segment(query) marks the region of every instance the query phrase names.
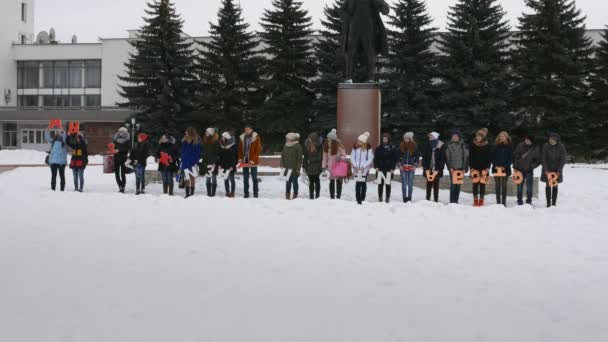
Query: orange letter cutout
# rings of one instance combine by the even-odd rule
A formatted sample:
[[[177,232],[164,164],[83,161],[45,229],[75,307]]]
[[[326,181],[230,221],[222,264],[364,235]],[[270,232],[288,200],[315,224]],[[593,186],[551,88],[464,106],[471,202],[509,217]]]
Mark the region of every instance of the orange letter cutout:
[[[464,172],[461,170],[453,170],[452,173],[452,183],[455,185],[463,185],[464,183]]]
[[[515,170],[513,174],[513,180],[514,184],[519,185],[523,183],[524,179],[522,172]]]

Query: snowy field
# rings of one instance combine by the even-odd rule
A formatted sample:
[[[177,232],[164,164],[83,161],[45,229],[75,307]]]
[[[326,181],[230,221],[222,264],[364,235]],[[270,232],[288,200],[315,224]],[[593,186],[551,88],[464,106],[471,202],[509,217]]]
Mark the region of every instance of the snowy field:
[[[422,202],[423,190],[415,189],[414,204],[398,203],[399,184],[395,185],[393,204],[376,203],[376,189],[371,185],[365,206],[354,205],[354,183],[346,184],[344,201],[298,199],[290,202],[283,200],[284,186],[275,178],[263,178],[261,200],[225,199],[220,185],[218,199],[203,198],[200,183],[195,198],[163,197],[159,185],[150,186],[148,195],[134,196],[133,175],[129,176],[129,195],[118,194],[112,175],[102,175],[100,166],[87,168],[85,193],[49,191],[50,171],[45,168],[22,168],[0,174],[0,341],[15,342],[369,342],[461,342],[608,341],[608,184],[605,169],[579,166],[565,170],[566,183],[560,187],[559,208],[545,209],[543,200],[536,200],[537,208],[515,206],[511,197],[509,210],[495,205],[473,209],[470,195],[463,195],[463,206]],[[68,171],[68,190],[72,190],[72,177]],[[441,192],[440,199],[446,202],[449,193]],[[308,192],[302,184],[301,196]]]

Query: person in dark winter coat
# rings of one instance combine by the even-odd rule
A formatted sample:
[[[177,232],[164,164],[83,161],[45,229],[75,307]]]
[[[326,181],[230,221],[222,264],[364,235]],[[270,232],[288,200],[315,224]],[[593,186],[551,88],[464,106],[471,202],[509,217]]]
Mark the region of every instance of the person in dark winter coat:
[[[496,140],[496,145],[492,154],[492,161],[494,178],[495,182],[497,203],[506,206],[507,192],[507,183],[508,179],[512,174],[511,166],[513,162],[513,150],[512,141],[507,132],[504,131],[499,133]],[[498,168],[502,168],[507,176],[497,176]]]
[[[437,172],[437,176],[430,182],[427,178],[426,191],[426,200],[431,201],[431,190],[433,193],[433,198],[435,202],[438,202],[439,188],[439,183],[442,176],[443,178],[443,171],[445,167],[445,151],[444,153],[445,144],[439,140],[440,134],[436,132],[432,132],[428,134],[428,144],[425,144],[422,150],[422,156],[423,172],[425,176],[428,170],[432,174],[433,172]]]
[[[320,197],[321,184],[320,177],[323,170],[322,168],[323,156],[323,142],[320,136],[316,133],[311,133],[305,143],[304,152],[303,168],[309,180],[309,195],[310,199],[316,199]]]
[[[225,172],[225,179],[224,181],[226,197],[231,198],[235,198],[235,186],[236,188],[235,178],[238,162],[238,149],[234,137],[228,132],[224,132],[220,141],[220,148],[218,156],[218,164],[222,171]]]
[[[534,178],[534,171],[541,163],[540,148],[535,143],[535,137],[531,136],[526,136],[523,141],[516,148],[514,152],[514,158],[513,168],[516,170],[521,172],[523,177],[523,182],[517,186],[517,197],[518,205],[523,205],[523,195],[524,185],[526,188],[526,203],[532,205]]]
[[[128,158],[131,148],[131,136],[128,131],[126,127],[121,127],[118,131],[114,136],[113,141],[115,147],[114,162],[114,169],[116,181],[120,192],[123,193],[125,192],[126,182],[126,168],[125,163],[127,162]]]
[[[487,139],[488,130],[482,127],[475,135],[474,141],[470,146],[470,165],[471,171],[475,170],[481,175],[485,170],[489,175],[491,163],[491,149]],[[473,184],[474,207],[480,207],[484,206],[486,185],[480,182]]]
[[[150,146],[148,139],[148,135],[144,133],[139,133],[137,137],[137,142],[133,148],[130,156],[131,162],[135,169],[136,185],[136,195],[144,194],[146,185],[145,174],[147,163],[147,158],[151,155]]]
[[[419,154],[417,145],[414,139],[414,132],[407,132],[404,136],[399,148],[399,154],[398,165],[401,171],[402,193],[404,203],[408,203],[412,200],[414,180],[416,168],[419,166]]]
[[[548,142],[544,144],[541,154],[542,166],[542,170],[541,181],[546,183],[546,193],[547,207],[556,206],[558,194],[558,186],[551,187],[550,181],[548,177],[549,173],[556,173],[558,177],[557,180],[558,184],[562,183],[564,179],[563,174],[563,170],[566,163],[567,152],[565,146],[559,141],[561,140],[559,134],[555,133],[550,133],[549,135]]]
[[[186,181],[185,191],[186,190],[185,198],[188,198],[194,195],[195,189],[195,177],[191,174],[195,174],[195,169],[201,157],[202,141],[195,128],[190,127],[186,129],[185,135],[182,141],[181,152],[181,161],[180,170],[182,171],[182,175]]]
[[[217,165],[220,146],[219,141],[219,136],[216,128],[208,128],[205,133],[205,137],[203,138],[202,151],[202,162],[199,166],[201,173],[210,175],[211,176],[206,178],[206,185],[207,195],[210,197],[214,197],[217,189],[217,181],[218,169]]]
[[[281,155],[281,161],[280,165],[283,169],[292,171],[286,182],[286,199],[288,200],[297,199],[299,192],[299,185],[298,180],[301,171],[303,160],[303,149],[299,142],[300,134],[296,133],[288,133],[286,136],[286,142]],[[293,187],[293,198],[291,195],[292,185]]]
[[[74,181],[74,190],[79,192],[83,192],[84,182],[84,171],[88,163],[88,152],[87,143],[81,131],[77,134],[73,134],[68,137],[66,142],[68,146],[72,149],[72,156],[70,164],[70,168],[72,169]]]
[[[166,134],[161,137],[155,158],[158,165],[158,170],[161,174],[163,185],[163,193],[173,196],[174,188],[174,178],[179,166],[179,151],[176,145],[176,139]]]
[[[382,202],[383,198],[384,189],[386,189],[386,196],[384,201],[389,204],[391,196],[391,186],[392,176],[397,166],[397,162],[399,157],[399,151],[395,145],[391,144],[390,138],[390,134],[386,133],[382,137],[382,144],[374,151],[374,165],[377,171],[377,176],[379,180],[381,174],[391,181],[385,184],[384,179],[379,181],[378,188],[378,193],[379,201]]]
[[[51,147],[49,153],[49,164],[51,171],[51,188],[54,192],[56,189],[56,182],[57,174],[59,174],[60,180],[60,190],[65,191],[65,170],[67,163],[67,151],[68,147],[66,143],[67,136],[63,130],[55,131],[54,139],[51,139],[49,131],[45,132],[46,140],[51,142]]]
[[[450,172],[451,181],[450,194],[450,203],[458,203],[461,187],[460,185],[454,183],[452,171],[461,171],[465,173],[468,171],[469,163],[469,149],[462,140],[462,134],[458,131],[454,131],[451,135],[451,140],[446,147],[445,152],[446,165]]]

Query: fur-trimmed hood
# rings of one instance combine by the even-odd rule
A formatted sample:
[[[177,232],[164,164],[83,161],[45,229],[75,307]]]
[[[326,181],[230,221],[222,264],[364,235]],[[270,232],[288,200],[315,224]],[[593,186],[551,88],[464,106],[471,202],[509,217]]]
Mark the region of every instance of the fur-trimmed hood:
[[[252,134],[252,138],[251,142],[253,143],[254,142],[258,139],[258,134],[257,132],[253,132]],[[241,142],[242,141],[244,141],[246,134],[244,133],[240,135]]]

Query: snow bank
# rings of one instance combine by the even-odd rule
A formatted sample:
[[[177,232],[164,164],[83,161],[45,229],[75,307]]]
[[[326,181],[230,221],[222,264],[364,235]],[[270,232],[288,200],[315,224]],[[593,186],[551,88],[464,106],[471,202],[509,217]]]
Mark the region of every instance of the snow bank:
[[[30,150],[0,150],[0,165],[44,165],[45,158],[48,154],[45,152]],[[103,156],[94,155],[89,157],[89,164],[103,164]],[[68,154],[68,163],[71,157]]]
[[[415,189],[414,204],[393,203],[389,205],[375,203],[375,190],[371,185],[365,206],[353,204],[354,183],[346,184],[344,201],[281,200],[285,186],[275,178],[263,178],[261,200],[203,198],[199,181],[198,196],[188,200],[159,196],[160,188],[152,185],[148,196],[117,195],[112,175],[102,175],[99,166],[86,171],[86,193],[55,193],[48,191],[48,169],[20,169],[0,174],[0,207],[3,213],[0,228],[0,341],[164,342],[168,341],[325,342],[451,341],[532,342],[604,341],[608,335],[608,233],[606,229],[608,193],[605,170],[567,168],[558,208],[503,207],[470,208],[471,197],[463,194],[463,206],[422,202],[423,190]],[[129,178],[129,192],[133,190],[133,176]],[[442,201],[449,195],[441,191]]]

